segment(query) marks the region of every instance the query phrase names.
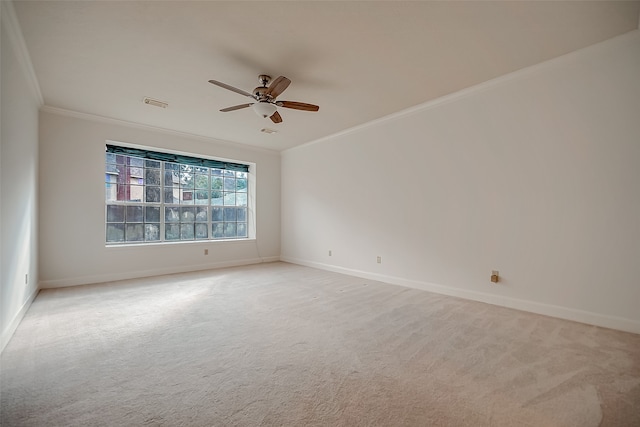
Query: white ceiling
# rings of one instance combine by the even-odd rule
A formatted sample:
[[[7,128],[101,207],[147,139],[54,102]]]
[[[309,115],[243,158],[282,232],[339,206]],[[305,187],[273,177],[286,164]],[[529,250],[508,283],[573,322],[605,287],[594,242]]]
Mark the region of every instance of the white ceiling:
[[[133,2],[69,1],[14,1],[14,5],[46,106],[55,107],[272,149],[281,150],[326,136],[624,33],[638,28],[639,1],[547,1],[457,2],[383,1],[365,2],[343,1],[226,2],[150,1]],[[222,113],[218,109],[248,102],[248,98],[207,83],[212,78],[250,92],[258,83],[258,74],[289,77],[293,82],[278,99],[320,104],[319,113],[280,109],[284,122],[278,125],[257,116],[251,109]],[[167,110],[143,104],[144,96],[169,102]],[[259,131],[265,127],[279,131],[269,136]]]

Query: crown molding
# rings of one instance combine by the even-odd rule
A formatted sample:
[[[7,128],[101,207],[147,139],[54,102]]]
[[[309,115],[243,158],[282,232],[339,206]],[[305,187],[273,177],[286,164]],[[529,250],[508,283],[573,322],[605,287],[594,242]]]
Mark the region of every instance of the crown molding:
[[[12,1],[6,1],[0,1],[0,18],[2,27],[5,28],[10,42],[16,53],[18,61],[39,106],[44,106],[44,101],[40,87],[22,32]]]
[[[271,149],[230,141],[218,139],[211,137],[149,125],[108,117],[87,113],[75,111],[47,105],[42,105],[39,110],[42,112],[96,122],[107,124],[160,133],[172,136],[201,141],[201,142],[214,143],[232,148],[279,155],[279,151]]]
[[[358,132],[387,122],[391,122],[402,118],[466,98],[512,81],[522,79],[539,72],[574,60],[597,50],[606,49],[609,44],[615,41],[640,38],[640,28],[628,32],[545,61],[494,78],[478,84],[405,109],[353,127],[320,138],[297,146],[282,150],[283,154],[320,143],[329,141],[339,137]]]

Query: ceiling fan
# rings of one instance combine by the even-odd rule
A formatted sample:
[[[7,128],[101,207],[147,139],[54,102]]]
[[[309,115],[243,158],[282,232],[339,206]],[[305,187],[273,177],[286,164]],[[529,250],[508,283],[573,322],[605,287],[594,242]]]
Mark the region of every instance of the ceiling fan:
[[[209,80],[209,82],[215,85],[251,98],[257,102],[248,103],[220,109],[221,112],[227,112],[250,107],[260,116],[264,118],[269,117],[274,123],[278,123],[282,122],[282,118],[278,112],[276,107],[282,107],[306,111],[319,111],[319,106],[311,104],[293,101],[279,101],[275,99],[288,87],[291,82],[288,78],[281,76],[272,81],[270,76],[266,75],[259,75],[259,81],[261,86],[256,87],[251,94],[245,91],[215,80]]]

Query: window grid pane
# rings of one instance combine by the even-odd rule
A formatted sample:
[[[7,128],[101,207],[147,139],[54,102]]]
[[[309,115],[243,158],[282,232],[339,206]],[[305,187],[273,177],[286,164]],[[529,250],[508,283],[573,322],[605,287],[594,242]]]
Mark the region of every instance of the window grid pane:
[[[150,242],[212,240],[248,238],[247,215],[248,173],[146,159],[107,152],[105,162],[106,244],[121,244]]]

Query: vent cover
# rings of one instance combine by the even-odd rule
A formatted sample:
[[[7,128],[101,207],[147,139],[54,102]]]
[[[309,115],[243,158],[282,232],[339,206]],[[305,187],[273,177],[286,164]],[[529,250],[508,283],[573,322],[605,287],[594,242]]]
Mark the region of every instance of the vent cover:
[[[143,101],[145,104],[162,108],[166,108],[168,107],[168,103],[151,98],[147,97],[145,97]]]

